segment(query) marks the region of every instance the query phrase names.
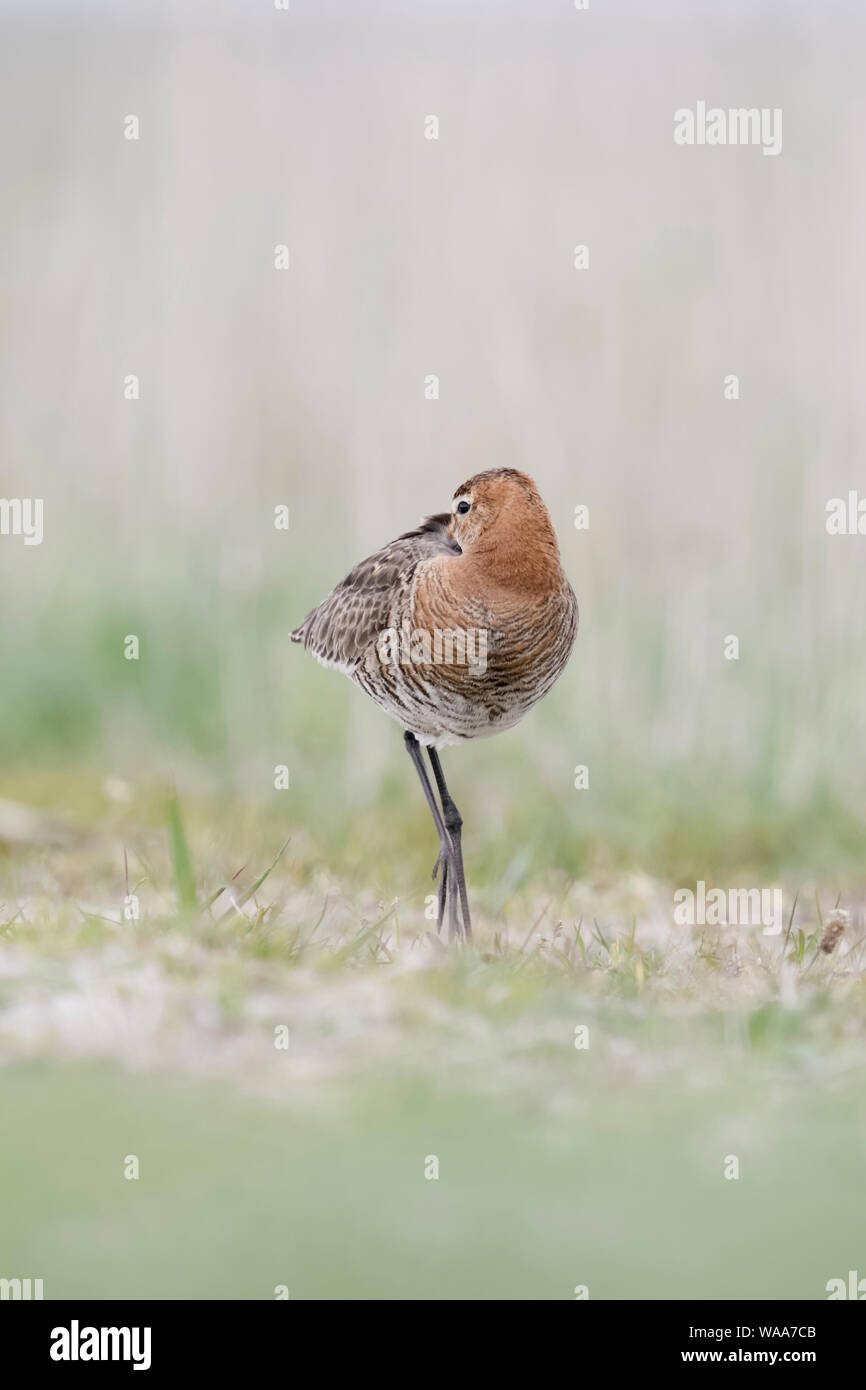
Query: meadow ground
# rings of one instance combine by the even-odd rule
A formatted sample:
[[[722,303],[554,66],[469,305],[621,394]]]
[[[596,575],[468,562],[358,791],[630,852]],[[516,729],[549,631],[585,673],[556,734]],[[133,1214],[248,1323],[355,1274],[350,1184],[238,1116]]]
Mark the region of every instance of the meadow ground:
[[[0,1005],[2,1144],[2,1237],[4,1270],[45,1279],[46,1297],[272,1298],[281,1284],[296,1298],[573,1298],[579,1285],[593,1298],[818,1298],[863,1257],[862,1175],[866,1144],[863,1068],[864,929],[857,905],[833,955],[817,951],[831,890],[804,884],[783,932],[675,926],[670,889],[643,876],[605,873],[520,883],[498,898],[489,884],[476,893],[476,937],[468,950],[447,949],[424,918],[425,875],[417,874],[404,897],[381,901],[326,876],[299,828],[263,882],[270,817],[249,810],[242,837],[257,848],[249,860],[213,837],[214,806],[118,803],[117,785],[85,832],[54,814],[22,820],[6,802],[0,821],[20,841],[4,854]],[[141,916],[123,920],[127,873]],[[124,1178],[129,1155],[139,1158],[139,1180]]]

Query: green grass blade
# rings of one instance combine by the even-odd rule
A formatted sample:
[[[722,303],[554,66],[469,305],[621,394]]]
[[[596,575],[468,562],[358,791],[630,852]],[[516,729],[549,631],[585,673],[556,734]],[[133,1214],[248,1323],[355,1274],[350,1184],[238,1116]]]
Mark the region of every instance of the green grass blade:
[[[283,855],[290,842],[290,838],[284,842],[271,864],[255,881],[249,889],[236,899],[234,905],[236,909],[242,908],[259,889],[273,870]]]
[[[189,847],[184,829],[178,800],[175,795],[169,803],[168,809],[171,850],[179,907],[184,912],[195,910],[197,904],[195,884]]]

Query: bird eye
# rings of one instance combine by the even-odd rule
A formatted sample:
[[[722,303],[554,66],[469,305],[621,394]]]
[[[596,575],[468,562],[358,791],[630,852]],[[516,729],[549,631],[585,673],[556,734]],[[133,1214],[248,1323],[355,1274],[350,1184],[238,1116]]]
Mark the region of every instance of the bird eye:
[[[470,511],[471,504],[465,500],[461,500],[457,505],[456,510],[458,514],[464,515]]]

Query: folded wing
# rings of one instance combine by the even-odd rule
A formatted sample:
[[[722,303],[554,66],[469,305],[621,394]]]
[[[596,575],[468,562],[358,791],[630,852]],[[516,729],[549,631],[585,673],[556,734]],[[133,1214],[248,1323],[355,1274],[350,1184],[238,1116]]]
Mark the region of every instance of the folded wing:
[[[303,644],[322,664],[335,666],[351,674],[368,648],[389,625],[398,600],[409,588],[419,562],[438,554],[461,555],[460,547],[448,532],[452,517],[446,513],[427,518],[420,527],[401,536],[358,564],[334,590],[315,608],[291,634],[292,640]]]

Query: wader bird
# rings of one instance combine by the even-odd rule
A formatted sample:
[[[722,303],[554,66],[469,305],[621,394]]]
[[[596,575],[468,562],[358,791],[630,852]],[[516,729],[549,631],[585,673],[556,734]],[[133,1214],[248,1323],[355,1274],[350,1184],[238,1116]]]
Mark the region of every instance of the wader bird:
[[[433,516],[358,564],[290,636],[310,650],[321,664],[343,671],[404,728],[404,742],[416,769],[439,836],[440,850],[432,875],[438,876],[438,929],[448,909],[449,937],[472,932],[462,854],[462,819],[448,790],[437,749],[510,728],[546,694],[565,666],[575,639],[578,620],[577,599],[561,567],[558,545],[549,514],[532,480],[522,472],[502,467],[477,474],[455,491],[451,512]],[[420,745],[426,746],[442,808],[427,773]]]

